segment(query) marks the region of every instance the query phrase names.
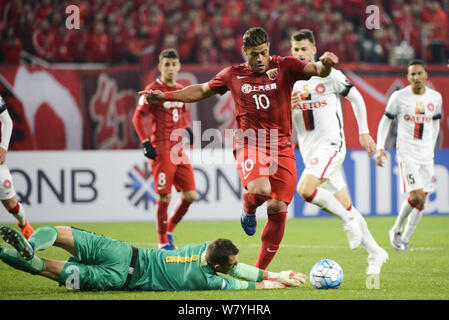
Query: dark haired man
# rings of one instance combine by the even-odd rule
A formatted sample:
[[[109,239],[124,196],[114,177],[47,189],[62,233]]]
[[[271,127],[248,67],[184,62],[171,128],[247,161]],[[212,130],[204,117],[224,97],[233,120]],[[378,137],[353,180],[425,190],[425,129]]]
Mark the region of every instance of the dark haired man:
[[[159,90],[149,90],[140,92],[150,103],[162,103],[166,101],[194,102],[205,99],[216,94],[223,94],[230,90],[234,99],[237,127],[234,143],[234,154],[240,179],[245,190],[243,196],[243,211],[241,222],[244,232],[251,236],[256,233],[256,209],[266,202],[268,219],[261,235],[262,242],[257,261],[255,266],[264,270],[274,257],[278,249],[284,233],[288,206],[295,192],[296,178],[296,168],[293,147],[291,139],[292,128],[291,119],[291,90],[297,80],[308,79],[312,76],[326,77],[339,59],[332,53],[326,52],[317,63],[304,63],[292,57],[269,56],[270,45],[267,33],[263,28],[248,28],[243,37],[244,52],[247,62],[224,69],[208,82],[189,86],[181,90],[166,92]]]
[[[166,102],[158,104],[146,104],[141,97],[133,117],[133,124],[143,146],[144,155],[149,159],[151,165],[155,191],[158,195],[156,212],[159,249],[164,250],[171,250],[176,249],[173,237],[173,230],[181,220],[196,197],[196,189],[193,170],[188,157],[183,150],[176,150],[175,159],[172,153],[179,141],[172,141],[171,136],[175,130],[186,129],[189,134],[191,144],[193,144],[193,133],[187,125],[185,118],[186,107],[184,103],[178,102]],[[144,90],[157,90],[170,91],[182,89],[182,85],[176,82],[177,75],[181,66],[176,49],[166,49],[160,53],[158,66],[161,76],[146,86]],[[169,220],[167,211],[171,198],[171,193],[173,184],[177,190],[183,193]],[[148,122],[145,128],[144,117],[147,117]]]
[[[0,227],[0,236],[15,248],[0,247],[0,259],[7,264],[19,270],[36,275],[41,275],[69,288],[88,291],[109,290],[165,291],[201,290],[270,289],[300,287],[306,282],[307,276],[293,271],[269,272],[238,262],[239,249],[228,239],[220,239],[195,245],[190,245],[174,250],[159,250],[136,248],[127,243],[71,227],[63,226],[45,226],[36,230],[28,241],[16,230],[8,227]],[[72,255],[67,262],[38,257],[35,252],[47,249],[54,245],[67,251]],[[222,277],[216,273],[230,274],[231,277]]]
[[[359,139],[361,146],[365,148],[370,156],[374,154],[377,146],[369,133],[365,103],[362,96],[341,71],[333,69],[326,78],[314,77],[306,81],[299,81],[295,84],[292,95],[293,123],[298,135],[298,142],[305,168],[298,183],[297,190],[303,199],[336,216],[341,220],[348,237],[350,248],[355,249],[362,243],[368,253],[368,263],[367,274],[378,274],[389,255],[380,247],[372,236],[365,220],[358,210],[353,206],[347,189],[342,166],[346,153],[346,145],[343,126],[340,95],[350,101],[359,127]],[[302,29],[293,34],[291,38],[292,55],[303,61],[313,62],[315,58],[316,48],[313,32],[308,29]]]
[[[410,238],[422,216],[425,202],[428,193],[434,191],[434,150],[438,137],[442,112],[442,97],[440,93],[426,86],[428,76],[424,60],[413,59],[409,62],[407,76],[410,85],[393,93],[388,102],[385,113],[380,121],[378,129],[377,142],[376,165],[383,167],[383,158],[388,157],[385,148],[385,144],[391,124],[394,118],[398,120],[396,147],[401,181],[401,193],[409,193],[409,197],[402,204],[396,222],[389,232],[391,246],[398,250],[410,250],[408,243]],[[403,224],[408,216],[407,223],[401,236]]]

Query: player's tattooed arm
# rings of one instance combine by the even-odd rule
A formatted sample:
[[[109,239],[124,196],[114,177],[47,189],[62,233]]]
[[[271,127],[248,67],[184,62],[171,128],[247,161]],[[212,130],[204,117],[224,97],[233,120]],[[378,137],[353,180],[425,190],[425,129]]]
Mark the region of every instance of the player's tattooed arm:
[[[178,101],[186,103],[191,103],[199,101],[207,98],[213,95],[217,94],[217,92],[212,91],[207,83],[203,83],[201,84],[196,84],[185,87],[180,90],[169,92],[163,92],[159,90],[154,90],[140,91],[138,95],[144,95],[146,103],[158,104],[162,104],[166,101]]]

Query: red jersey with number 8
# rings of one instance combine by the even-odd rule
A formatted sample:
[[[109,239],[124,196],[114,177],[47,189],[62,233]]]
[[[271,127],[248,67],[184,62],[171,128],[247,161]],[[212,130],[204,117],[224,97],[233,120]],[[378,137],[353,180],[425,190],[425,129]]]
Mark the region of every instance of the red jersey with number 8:
[[[164,102],[162,105],[144,104],[143,105],[140,100],[136,110],[142,117],[148,114],[148,122],[146,132],[137,132],[141,141],[146,138],[147,134],[151,135],[151,142],[153,146],[158,154],[165,153],[169,153],[172,147],[181,141],[180,135],[175,135],[175,141],[171,141],[170,137],[173,131],[177,129],[184,129],[188,127],[184,115],[186,111],[185,104],[181,102],[169,101]],[[173,86],[168,86],[159,79],[147,85],[144,90],[159,90],[164,92],[180,90],[183,86],[177,83]]]

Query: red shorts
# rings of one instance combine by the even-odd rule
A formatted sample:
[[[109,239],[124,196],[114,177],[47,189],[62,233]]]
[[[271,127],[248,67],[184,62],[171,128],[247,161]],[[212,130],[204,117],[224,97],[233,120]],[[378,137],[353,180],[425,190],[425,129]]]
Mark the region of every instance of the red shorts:
[[[178,164],[174,164],[170,159],[170,153],[165,153],[160,155],[158,154],[155,160],[149,160],[152,167],[152,173],[156,194],[170,194],[172,190],[172,186],[174,185],[177,191],[192,191],[196,190],[193,169],[187,156],[183,157],[183,161]]]
[[[271,189],[271,198],[285,202],[290,203],[296,191],[296,186],[297,178],[295,158],[293,148],[291,147],[281,149],[277,156],[266,156],[265,151],[261,151],[256,148],[250,148],[246,147],[237,151],[234,151],[234,155],[237,162],[238,173],[243,186],[246,187],[249,182],[257,178],[264,177],[269,178]]]

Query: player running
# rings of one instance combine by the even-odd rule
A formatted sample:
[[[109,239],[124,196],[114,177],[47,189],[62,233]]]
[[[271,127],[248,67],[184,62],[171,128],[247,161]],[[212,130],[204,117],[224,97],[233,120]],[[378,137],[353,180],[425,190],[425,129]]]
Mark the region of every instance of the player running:
[[[425,64],[422,60],[415,59],[409,62],[407,77],[410,85],[393,93],[390,98],[378,127],[376,165],[383,167],[383,158],[388,156],[385,150],[385,144],[393,118],[398,120],[396,147],[397,151],[397,160],[399,164],[402,193],[409,193],[409,197],[402,204],[397,219],[389,232],[390,242],[393,248],[400,250],[410,250],[408,243],[410,238],[422,216],[427,194],[434,191],[434,151],[440,128],[440,120],[442,116],[442,97],[440,93],[426,86],[428,76]],[[401,236],[402,225],[408,216],[407,223]]]
[[[22,204],[18,201],[9,169],[5,163],[10,140],[13,128],[13,123],[8,111],[5,103],[2,97],[0,95],[0,129],[1,127],[0,136],[0,199],[7,210],[17,220],[17,224],[22,234],[28,239],[34,231],[26,218],[24,209]]]
[[[261,235],[262,242],[255,266],[264,270],[274,258],[284,234],[288,205],[295,193],[296,177],[296,169],[293,146],[291,139],[292,130],[291,117],[291,91],[296,80],[308,79],[312,76],[327,76],[339,59],[332,53],[326,52],[317,63],[304,63],[292,57],[269,56],[270,45],[266,31],[261,28],[249,28],[243,36],[244,52],[248,62],[224,69],[208,82],[189,86],[181,90],[166,92],[152,90],[140,92],[145,98],[153,103],[161,103],[168,101],[195,102],[217,94],[222,94],[231,91],[234,101],[237,126],[234,142],[234,154],[240,179],[245,190],[243,196],[243,211],[241,222],[244,232],[251,236],[256,233],[256,209],[266,202],[268,219]]]
[[[188,157],[183,150],[177,150],[176,158],[181,161],[173,161],[171,153],[179,142],[171,139],[172,132],[179,129],[186,129],[189,134],[191,144],[193,144],[193,131],[188,127],[184,115],[186,111],[185,104],[180,102],[166,102],[158,104],[146,104],[141,97],[133,117],[133,124],[143,146],[144,155],[149,159],[151,165],[155,191],[158,195],[157,206],[157,218],[158,248],[162,250],[171,250],[176,249],[173,236],[173,231],[186,213],[192,203],[196,198],[196,189],[193,170]],[[182,85],[176,82],[177,75],[181,66],[177,51],[173,49],[166,49],[159,54],[159,63],[160,77],[146,86],[144,90],[155,90],[170,91],[182,89]],[[167,211],[171,198],[171,193],[173,184],[182,195],[169,219]],[[149,121],[145,128],[145,120]],[[151,134],[151,139],[147,138]]]
[[[37,229],[28,241],[16,230],[6,227],[0,227],[0,234],[4,240],[15,248],[0,248],[0,260],[17,269],[35,275],[41,275],[69,288],[88,291],[109,290],[160,291],[205,290],[270,289],[300,287],[306,282],[307,276],[293,271],[269,272],[239,262],[239,250],[230,240],[222,239],[184,247],[176,250],[159,250],[136,248],[127,243],[75,228],[64,226],[46,226]],[[35,252],[45,250],[53,246],[60,247],[72,255],[67,261],[54,260],[38,257]],[[231,275],[231,277],[221,277],[217,272]]]
[[[340,218],[348,237],[350,248],[355,249],[362,243],[368,253],[368,263],[367,274],[379,274],[383,264],[388,258],[386,251],[380,247],[370,233],[366,221],[352,203],[347,189],[342,166],[346,153],[346,147],[343,126],[340,96],[344,97],[350,101],[358,124],[360,145],[365,148],[370,156],[374,154],[376,145],[369,133],[365,103],[360,93],[349,81],[341,71],[333,69],[327,77],[313,77],[306,81],[299,81],[295,83],[292,96],[292,110],[293,123],[298,135],[299,147],[305,166],[296,189],[303,199]],[[292,55],[305,62],[313,62],[316,52],[315,39],[312,31],[308,29],[301,29],[291,36]]]

